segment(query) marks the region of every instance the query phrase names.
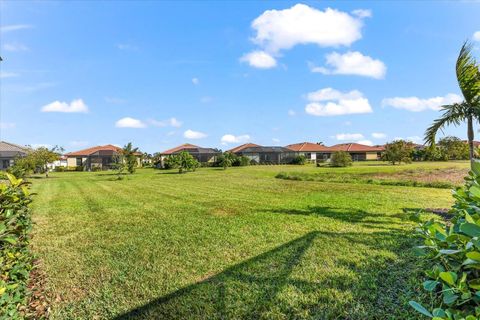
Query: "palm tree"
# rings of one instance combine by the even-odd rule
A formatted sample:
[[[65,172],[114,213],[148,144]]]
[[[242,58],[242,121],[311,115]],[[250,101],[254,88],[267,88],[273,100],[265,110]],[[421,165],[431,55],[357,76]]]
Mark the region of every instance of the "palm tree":
[[[123,154],[127,170],[131,174],[135,172],[135,167],[137,163],[136,156],[137,151],[138,153],[138,148],[134,148],[131,142],[130,142],[122,148],[122,156]]]
[[[472,163],[474,156],[474,149],[473,145],[474,135],[473,125],[474,121],[480,122],[480,71],[476,61],[471,54],[472,46],[468,41],[463,44],[456,62],[456,75],[459,86],[464,98],[464,102],[441,106],[443,113],[441,117],[435,120],[433,124],[426,130],[425,137],[425,142],[433,146],[434,145],[437,132],[447,126],[452,124],[457,126],[466,120],[467,124],[467,133],[469,149],[469,156]]]

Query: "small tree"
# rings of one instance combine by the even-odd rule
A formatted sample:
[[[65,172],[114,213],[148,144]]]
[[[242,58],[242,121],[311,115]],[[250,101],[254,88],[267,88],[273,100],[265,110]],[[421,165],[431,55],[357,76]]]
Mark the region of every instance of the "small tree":
[[[178,154],[172,157],[175,157],[174,161],[177,165],[179,170],[179,173],[185,173],[191,170],[194,171],[199,165],[198,161],[189,153],[185,151],[183,151]]]
[[[336,167],[344,167],[351,166],[352,164],[352,160],[351,156],[348,152],[342,151],[337,151],[332,154],[331,159],[331,166]]]
[[[402,162],[407,163],[411,163],[414,149],[414,146],[412,142],[401,140],[396,140],[392,142],[385,145],[385,151],[382,157],[384,161],[388,161],[394,165]]]
[[[39,171],[37,172],[45,173],[47,179],[48,177],[48,164],[54,162],[60,158],[60,153],[63,152],[63,148],[56,146],[50,149],[44,147],[40,147],[29,152],[26,157],[27,158],[20,162],[24,164],[28,167],[34,165],[34,171]]]
[[[229,152],[224,152],[224,153],[218,156],[217,161],[218,166],[224,167],[222,168],[225,170],[227,169],[225,168],[232,166],[235,160],[236,160],[236,156],[233,153]]]
[[[125,163],[127,171],[132,175],[135,171],[137,164],[137,160],[136,153],[138,152],[138,148],[133,148],[133,146],[131,142],[130,142],[124,146],[121,152],[123,156],[123,160]]]
[[[469,159],[469,145],[464,142],[458,138],[453,136],[449,136],[443,138],[439,140],[437,144],[439,148],[444,155],[444,160],[464,160]]]
[[[300,165],[305,165],[306,161],[306,157],[303,155],[298,155],[296,156],[292,159],[291,164]]]
[[[123,177],[123,173],[127,168],[127,167],[124,155],[121,153],[119,154],[115,154],[113,157],[113,161],[111,165],[111,166],[115,171],[116,169],[117,179],[117,180],[121,180]]]
[[[246,156],[236,156],[235,154],[234,162],[233,160],[232,166],[249,166],[251,159]]]

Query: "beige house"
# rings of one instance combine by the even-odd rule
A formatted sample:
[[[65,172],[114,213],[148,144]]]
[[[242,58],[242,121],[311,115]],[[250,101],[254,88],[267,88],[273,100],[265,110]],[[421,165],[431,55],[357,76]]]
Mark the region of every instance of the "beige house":
[[[68,153],[64,155],[67,159],[67,167],[83,167],[83,169],[89,171],[94,168],[98,168],[102,170],[106,170],[111,168],[115,160],[115,156],[121,154],[122,149],[116,146],[109,144],[110,145],[98,146],[89,148],[73,152]],[[137,159],[137,166],[141,167],[142,163],[141,162],[142,154],[139,152],[136,153]]]
[[[357,143],[345,143],[343,144],[339,144],[329,147],[331,152],[340,151],[344,151],[350,153],[353,161],[377,160],[380,160],[382,154],[385,150],[384,146],[370,146]]]

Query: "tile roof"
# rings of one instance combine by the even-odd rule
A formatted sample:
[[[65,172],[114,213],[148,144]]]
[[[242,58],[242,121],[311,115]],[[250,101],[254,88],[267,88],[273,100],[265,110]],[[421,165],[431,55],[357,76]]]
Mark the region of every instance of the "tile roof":
[[[338,151],[357,152],[380,152],[385,150],[386,149],[382,146],[370,146],[357,143],[342,143],[344,144],[339,144],[329,147],[331,151]]]
[[[290,149],[297,152],[325,152],[332,151],[329,149],[331,148],[326,146],[308,142],[304,142],[300,143],[292,144],[286,146],[286,148]]]
[[[107,145],[101,146],[97,146],[77,151],[64,154],[66,155],[64,156],[88,156],[99,151],[109,151],[118,152],[123,149],[116,146],[109,144]]]
[[[292,150],[284,147],[278,146],[250,146],[252,147],[248,147],[244,148],[236,152],[253,153],[279,153],[283,152],[284,153],[293,152]]]
[[[246,143],[226,151],[229,151],[227,152],[235,153],[239,152],[246,148],[255,147],[260,147],[259,145],[252,143]]]
[[[182,151],[186,151],[192,153],[203,153],[201,154],[208,153],[215,154],[219,153],[219,151],[215,149],[211,148],[205,148],[190,144],[186,143],[176,147],[169,149],[165,151],[161,152],[161,154],[166,155],[178,153]]]
[[[29,151],[31,149],[25,146],[22,146],[4,141],[0,141],[0,151],[3,152],[18,152],[25,153]]]

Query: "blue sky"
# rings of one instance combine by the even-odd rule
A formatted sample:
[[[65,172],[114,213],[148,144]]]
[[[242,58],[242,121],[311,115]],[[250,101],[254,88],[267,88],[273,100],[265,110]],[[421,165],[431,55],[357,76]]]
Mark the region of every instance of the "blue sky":
[[[206,2],[113,2],[26,2],[2,1],[0,5],[1,44],[0,83],[0,121],[1,139],[20,144],[41,145],[59,145],[70,151],[107,143],[122,145],[130,141],[149,153],[161,151],[185,142],[226,149],[247,141],[268,145],[283,145],[304,141],[322,141],[328,145],[354,140],[377,145],[400,137],[419,141],[428,125],[439,115],[437,106],[460,99],[454,71],[455,59],[464,40],[471,39],[477,48],[473,52],[480,58],[480,2],[337,2],[319,1],[291,2],[218,1]],[[465,127],[447,129],[446,133],[465,138]]]

